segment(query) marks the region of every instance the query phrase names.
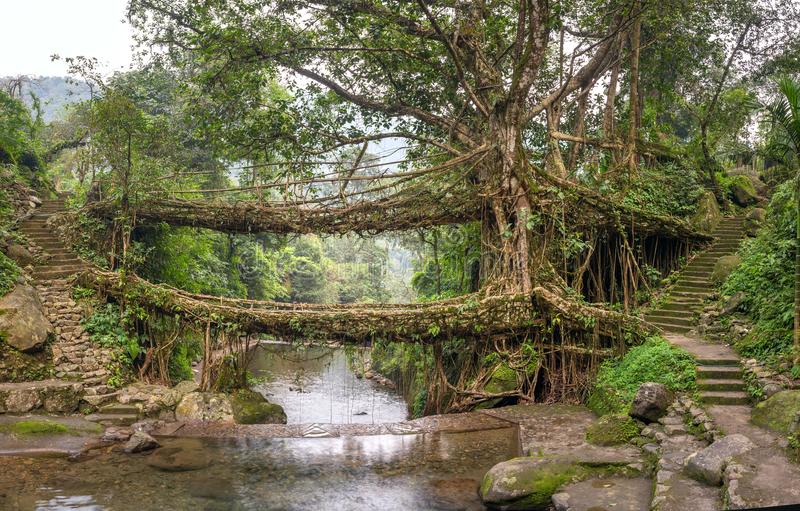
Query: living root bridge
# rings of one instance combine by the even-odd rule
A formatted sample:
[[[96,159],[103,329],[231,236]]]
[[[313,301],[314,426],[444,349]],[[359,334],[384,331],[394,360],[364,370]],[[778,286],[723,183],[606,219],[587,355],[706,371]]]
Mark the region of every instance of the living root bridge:
[[[466,223],[480,218],[481,206],[477,196],[469,197],[430,193],[422,197],[397,196],[388,198],[357,202],[347,206],[320,206],[285,203],[262,203],[254,200],[234,202],[208,200],[148,199],[136,205],[132,210],[138,222],[162,222],[175,226],[201,227],[229,233],[254,233],[267,232],[279,234],[302,233],[343,234],[351,232],[370,233],[374,234],[390,231],[399,231],[443,225]],[[118,205],[107,201],[87,205],[85,211],[91,215],[111,220],[118,212]]]
[[[559,328],[587,332],[592,338],[625,339],[637,340],[653,329],[637,318],[562,298],[555,291],[541,287],[535,288],[533,297],[521,294],[486,295],[477,293],[447,300],[409,304],[352,304],[342,305],[298,304],[213,297],[189,293],[161,285],[156,285],[132,275],[123,276],[118,273],[92,269],[81,275],[81,283],[126,303],[132,303],[152,311],[179,317],[184,320],[202,325],[210,321],[242,334],[262,333],[285,339],[300,338],[362,343],[378,340],[397,342],[431,343],[456,337],[486,339],[499,336],[510,338],[535,334],[539,337],[553,325],[553,318],[558,317]]]

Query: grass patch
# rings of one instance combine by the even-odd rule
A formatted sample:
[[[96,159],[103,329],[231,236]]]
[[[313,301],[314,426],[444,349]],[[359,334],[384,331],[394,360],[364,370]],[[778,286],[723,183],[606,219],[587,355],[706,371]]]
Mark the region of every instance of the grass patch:
[[[44,435],[65,434],[70,432],[70,429],[64,424],[46,420],[26,420],[17,422],[5,424],[0,424],[0,433],[19,435],[23,436],[28,435]]]
[[[616,414],[627,414],[635,393],[641,384],[647,382],[654,382],[663,384],[672,391],[693,392],[696,388],[696,366],[694,358],[687,352],[671,345],[662,337],[650,337],[641,345],[630,349],[623,358],[606,361],[600,368],[594,385],[587,399],[586,405],[599,415]]]

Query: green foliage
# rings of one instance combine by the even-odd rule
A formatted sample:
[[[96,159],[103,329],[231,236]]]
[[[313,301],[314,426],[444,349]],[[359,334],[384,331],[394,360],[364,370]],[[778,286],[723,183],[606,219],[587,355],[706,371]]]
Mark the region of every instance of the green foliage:
[[[640,175],[625,192],[622,203],[626,205],[652,213],[660,215],[689,216],[694,212],[697,203],[704,190],[698,180],[696,170],[675,164],[670,162],[661,164],[656,167],[645,167],[640,170]]]
[[[66,425],[48,420],[26,420],[10,423],[0,424],[0,433],[5,433],[19,435],[23,436],[28,435],[45,435],[64,434],[70,431]]]
[[[81,324],[89,334],[92,341],[101,346],[120,350],[125,356],[126,365],[131,365],[140,354],[141,350],[138,337],[129,334],[126,325],[126,318],[121,315],[119,307],[113,303],[98,307],[89,317],[82,319]]]
[[[693,391],[696,387],[696,366],[694,357],[660,337],[650,337],[642,345],[631,348],[623,358],[604,362],[597,375],[595,383],[587,399],[587,406],[599,415],[614,413],[627,413],[636,391],[643,382],[654,382],[663,384],[673,391]]]
[[[740,291],[745,293],[743,306],[755,323],[753,331],[735,346],[742,355],[768,362],[772,362],[790,353],[792,343],[794,284],[796,209],[792,182],[786,182],[775,190],[768,209],[765,223],[755,238],[747,240],[740,251],[742,262],[729,276],[722,289],[727,296]]]
[[[16,280],[21,271],[16,262],[6,256],[0,251],[0,296],[4,295],[13,289],[16,283]]]

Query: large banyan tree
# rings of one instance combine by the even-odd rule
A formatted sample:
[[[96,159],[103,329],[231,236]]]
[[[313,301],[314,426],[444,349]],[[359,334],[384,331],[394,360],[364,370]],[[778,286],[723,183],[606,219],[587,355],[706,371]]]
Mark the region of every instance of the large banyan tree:
[[[580,183],[587,168],[603,158],[618,182],[634,180],[641,162],[675,158],[667,148],[641,139],[638,129],[642,115],[639,79],[643,20],[681,11],[677,5],[636,0],[611,0],[563,3],[544,0],[403,1],[355,0],[320,1],[218,0],[131,0],[128,15],[143,47],[154,47],[153,57],[177,72],[199,128],[235,154],[233,160],[247,162],[239,179],[253,171],[248,187],[213,190],[172,190],[172,196],[152,195],[130,206],[137,220],[199,226],[228,232],[325,233],[374,233],[473,221],[481,222],[480,296],[528,296],[544,315],[566,317],[569,321],[524,321],[492,338],[523,336],[533,327],[551,344],[570,344],[567,325],[598,349],[618,346],[640,323],[581,301],[632,302],[637,286],[646,281],[639,267],[646,264],[662,270],[672,269],[693,244],[707,240],[682,221],[624,206]],[[403,147],[405,158],[391,170],[372,172],[367,149],[381,143]],[[260,325],[278,309],[280,318],[268,320],[284,334],[295,326],[301,313],[269,304],[249,304],[268,311],[247,316]],[[207,194],[249,194],[250,202],[209,201]],[[334,310],[338,324],[347,326],[366,311]],[[100,202],[87,208],[98,216],[114,218],[116,205]],[[166,308],[176,312],[201,299],[175,295]],[[416,338],[437,343],[441,329],[432,324]],[[308,310],[319,333],[324,312]],[[392,314],[391,308],[375,307],[371,317]],[[566,254],[570,239],[580,239],[580,249]],[[465,328],[458,335],[480,337],[480,330]],[[550,370],[567,367],[564,358],[550,363]],[[110,292],[111,277],[102,277],[103,287]]]
[[[563,221],[576,229],[598,227],[622,234],[639,221],[639,212],[622,210],[574,183],[584,146],[613,153],[615,163],[626,175],[634,172],[642,155],[662,156],[663,150],[638,140],[638,69],[642,17],[654,6],[635,0],[567,4],[544,1],[456,1],[452,2],[336,1],[186,1],[132,0],[128,16],[145,41],[167,49],[166,57],[186,75],[209,103],[214,123],[227,126],[242,144],[255,151],[267,146],[273,158],[283,147],[294,161],[364,146],[365,142],[405,138],[410,153],[431,166],[417,164],[413,173],[420,181],[437,173],[426,191],[392,209],[382,223],[425,227],[422,217],[431,217],[430,225],[453,222],[448,218],[479,218],[482,225],[482,281],[506,292],[530,292],[537,280],[554,277],[541,221],[543,213],[555,215],[555,203],[561,203]],[[605,89],[602,138],[585,136],[589,94]],[[686,240],[669,219],[642,218],[643,231]],[[299,101],[264,104],[262,90],[277,80]],[[347,205],[346,193],[336,205],[317,200],[313,207],[337,208],[355,218],[341,230],[369,231]],[[445,178],[462,181],[453,193],[443,198],[442,168],[451,170]],[[623,76],[627,77],[629,109],[617,107]],[[349,174],[335,178],[346,187],[359,165],[357,156]],[[163,205],[162,219],[167,219],[181,204]],[[252,112],[273,111],[253,122]],[[462,211],[474,205],[477,211]]]

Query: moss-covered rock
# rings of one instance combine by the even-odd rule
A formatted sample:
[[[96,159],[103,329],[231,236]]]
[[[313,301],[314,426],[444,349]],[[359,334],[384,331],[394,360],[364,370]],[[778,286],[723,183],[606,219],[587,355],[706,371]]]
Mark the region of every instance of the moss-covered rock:
[[[720,211],[719,206],[713,193],[709,192],[705,192],[698,201],[697,210],[691,219],[691,223],[698,231],[710,233],[714,230],[722,219],[722,215]]]
[[[800,390],[787,390],[775,394],[766,400],[757,404],[752,413],[752,422],[760,426],[765,427],[777,432],[785,434],[792,433],[791,429],[800,412]]]
[[[762,208],[754,208],[746,215],[744,225],[745,230],[749,236],[756,236],[757,231],[766,220],[766,210]]]
[[[286,415],[282,407],[276,404],[268,402],[260,393],[250,390],[237,390],[231,397],[231,403],[235,422],[242,424],[285,424],[287,420]]]
[[[738,205],[744,207],[755,204],[759,199],[758,194],[751,180],[748,176],[738,175],[729,178],[729,189],[732,200]]]
[[[513,391],[517,388],[518,384],[516,371],[515,371],[506,364],[503,363],[496,366],[489,381],[484,387],[485,392],[490,393],[500,393]]]
[[[634,419],[626,415],[608,415],[601,418],[587,428],[586,435],[587,442],[596,445],[605,446],[618,445],[627,443],[639,434],[639,427]]]
[[[716,285],[720,285],[725,282],[734,269],[741,264],[741,258],[737,255],[721,256],[714,265],[710,279]]]
[[[605,475],[616,474],[631,475],[632,470],[623,466],[596,464],[556,460],[549,460],[531,457],[520,457],[499,463],[490,469],[484,477],[480,486],[479,493],[484,504],[491,509],[514,510],[542,510],[550,508],[552,495],[558,492],[560,488],[569,483]]]

